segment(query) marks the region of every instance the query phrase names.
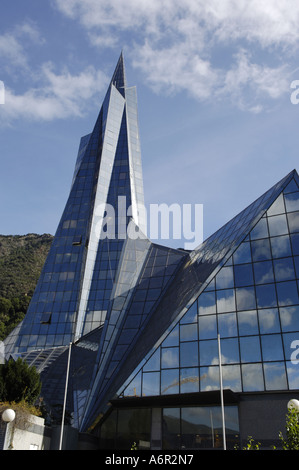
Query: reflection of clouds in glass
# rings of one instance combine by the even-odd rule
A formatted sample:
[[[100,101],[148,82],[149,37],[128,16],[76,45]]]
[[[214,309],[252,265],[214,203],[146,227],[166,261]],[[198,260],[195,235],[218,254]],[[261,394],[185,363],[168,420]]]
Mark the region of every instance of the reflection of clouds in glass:
[[[284,308],[280,308],[280,315],[283,329],[291,325],[293,321],[294,315],[297,311],[297,308],[295,307],[288,307]]]
[[[178,365],[178,348],[170,348],[168,349],[162,349],[162,366],[165,367],[177,367]]]
[[[287,388],[285,369],[284,364],[280,363],[264,363],[265,378],[266,384],[266,390],[283,390]]]
[[[239,310],[243,310],[255,308],[256,306],[255,297],[255,293],[253,288],[238,288],[236,291],[237,302],[237,306]]]
[[[272,253],[274,258],[278,257],[287,256],[291,255],[290,248],[290,243],[289,236],[280,236],[282,237],[277,237],[271,238],[271,243]]]
[[[226,291],[217,291],[217,309],[219,313],[231,311],[235,311],[235,300],[234,291],[232,290],[228,290]]]
[[[269,309],[271,310],[266,309],[259,312],[259,320],[260,326],[263,331],[264,332],[272,330],[272,329],[275,325],[277,318],[277,312],[278,311]]]
[[[295,192],[297,193],[286,194],[285,196],[286,208],[288,212],[297,211],[299,210],[299,192]]]

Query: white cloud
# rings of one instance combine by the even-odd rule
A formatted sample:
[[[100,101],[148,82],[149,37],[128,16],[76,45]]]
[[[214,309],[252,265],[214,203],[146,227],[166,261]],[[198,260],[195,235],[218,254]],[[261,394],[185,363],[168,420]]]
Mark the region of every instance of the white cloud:
[[[55,74],[53,65],[50,62],[42,65],[40,76],[41,80],[44,84],[38,88],[31,88],[22,94],[17,94],[12,90],[6,87],[5,94],[5,106],[0,107],[0,120],[4,123],[10,123],[12,120],[20,118],[28,118],[32,120],[49,120],[74,116],[82,116],[90,104],[90,100],[94,94],[103,90],[107,84],[107,78],[101,71],[97,71],[93,67],[89,67],[77,75],[71,75],[67,69],[60,74]]]
[[[211,0],[150,0],[116,0],[112,2],[105,0],[56,0],[56,4],[60,11],[71,18],[78,20],[86,28],[93,45],[113,47],[125,40],[125,52],[131,56],[134,66],[140,69],[155,91],[172,92],[187,90],[198,99],[229,97],[242,108],[257,112],[263,109],[262,99],[277,99],[289,90],[289,75],[291,68],[286,60],[295,55],[299,39],[299,4],[297,0]],[[250,53],[251,49],[255,51],[253,59]],[[248,91],[251,95],[248,103]],[[264,59],[259,59],[261,52]]]

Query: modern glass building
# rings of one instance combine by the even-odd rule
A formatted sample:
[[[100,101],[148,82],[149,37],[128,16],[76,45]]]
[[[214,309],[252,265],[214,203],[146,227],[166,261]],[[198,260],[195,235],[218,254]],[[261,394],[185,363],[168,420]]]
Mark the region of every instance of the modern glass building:
[[[121,54],[93,131],[81,140],[70,194],[50,251],[26,316],[5,342],[7,356],[22,357],[41,372],[44,398],[53,417],[63,401],[68,351],[71,342],[71,368],[67,407],[73,427],[98,437],[98,447],[108,449],[130,449],[133,442],[146,449],[221,449],[224,445],[219,370],[221,365],[225,419],[225,440],[228,449],[241,444],[251,435],[266,447],[279,443],[279,432],[284,430],[288,400],[299,397],[299,179],[295,169],[190,253],[154,244],[144,235],[146,224],[143,208],[144,201],[137,113],[136,90],[126,85],[123,56]]]

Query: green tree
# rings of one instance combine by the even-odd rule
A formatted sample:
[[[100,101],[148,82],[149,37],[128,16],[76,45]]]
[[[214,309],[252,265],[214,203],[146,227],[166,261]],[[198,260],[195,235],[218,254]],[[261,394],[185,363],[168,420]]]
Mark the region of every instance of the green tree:
[[[31,367],[19,357],[15,362],[12,358],[4,364],[0,366],[0,401],[16,402],[17,403],[23,400],[30,404],[33,404],[39,396],[41,391],[41,382],[40,377],[35,367],[31,366]]]
[[[288,411],[286,418],[286,437],[284,437],[281,432],[279,435],[282,445],[283,450],[299,450],[299,411],[294,407],[290,407]]]

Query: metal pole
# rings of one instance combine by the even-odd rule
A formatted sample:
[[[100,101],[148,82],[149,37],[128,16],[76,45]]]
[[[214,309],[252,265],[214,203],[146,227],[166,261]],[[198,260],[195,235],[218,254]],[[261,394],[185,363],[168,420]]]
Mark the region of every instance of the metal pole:
[[[226,440],[225,423],[224,404],[223,394],[223,390],[222,371],[222,366],[221,353],[220,338],[220,334],[218,334],[218,345],[219,365],[219,372],[220,386],[221,406],[222,422],[223,442],[223,449],[226,450]]]
[[[59,450],[62,450],[62,446],[63,436],[64,427],[65,411],[66,407],[67,391],[68,387],[69,371],[70,364],[71,350],[72,343],[70,342],[69,346],[68,357],[67,367],[66,378],[65,389],[64,398],[63,409],[61,426],[60,439],[59,446]]]

